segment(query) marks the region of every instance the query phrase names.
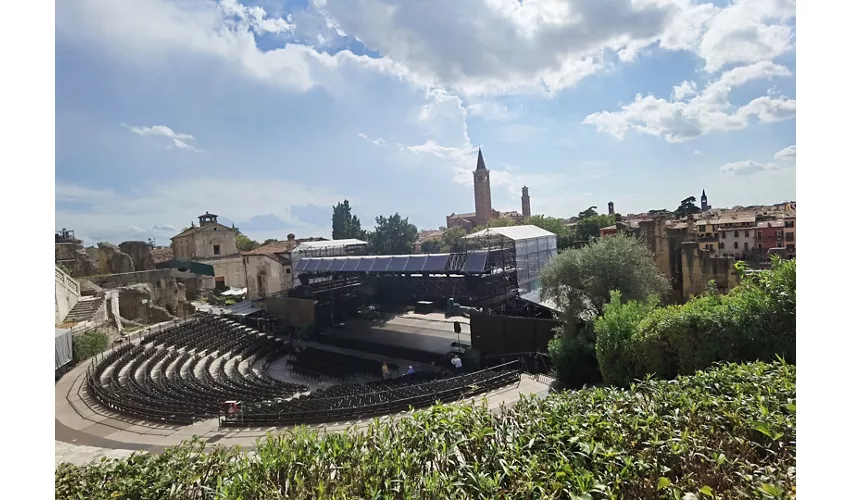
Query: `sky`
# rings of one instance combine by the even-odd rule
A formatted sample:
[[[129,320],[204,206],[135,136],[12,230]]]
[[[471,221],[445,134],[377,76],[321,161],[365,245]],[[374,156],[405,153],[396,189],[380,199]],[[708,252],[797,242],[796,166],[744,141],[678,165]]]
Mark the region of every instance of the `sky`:
[[[529,186],[532,213],[568,218],[593,205],[604,211],[611,200],[620,214],[676,208],[681,200],[705,191],[714,207],[777,203],[796,199],[796,4],[788,0],[691,1],[663,0],[77,0],[56,3],[56,228],[73,229],[87,244],[153,238],[161,245],[208,210],[254,239],[330,236],[332,206],[346,198],[367,229],[378,215],[400,214],[421,229],[437,229],[449,214],[475,211],[471,177],[480,147],[490,172],[494,210],[521,210],[521,186]]]

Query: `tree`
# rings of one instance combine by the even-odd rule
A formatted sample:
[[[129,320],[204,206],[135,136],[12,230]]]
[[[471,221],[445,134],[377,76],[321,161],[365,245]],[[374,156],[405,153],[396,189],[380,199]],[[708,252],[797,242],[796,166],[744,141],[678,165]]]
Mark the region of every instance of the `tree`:
[[[654,210],[649,210],[648,214],[653,216],[658,215],[673,215],[671,214],[673,213],[666,209],[652,209]]]
[[[583,211],[578,214],[579,219],[589,218],[590,217],[597,216],[598,214],[596,211],[597,206],[592,206],[587,209]]]
[[[351,209],[348,199],[343,202],[339,203],[333,208],[332,223],[332,239],[336,240],[341,239],[363,239],[365,236],[365,231],[362,230],[360,221],[357,216],[351,214]]]
[[[374,231],[368,235],[371,253],[379,255],[408,254],[413,252],[414,245],[418,237],[418,230],[415,225],[408,222],[408,218],[403,218],[397,213],[389,217],[379,216],[375,219],[376,223]]]
[[[426,240],[422,242],[420,247],[423,254],[436,253],[440,253],[441,243],[439,240]]]
[[[279,241],[279,240],[272,238],[270,238],[266,240],[260,245],[262,246],[269,245],[267,244],[273,243]]]
[[[575,227],[576,239],[583,241],[587,241],[599,237],[601,228],[607,227],[613,225],[616,221],[615,216],[594,214],[596,215],[587,215],[582,217],[580,213],[580,218]],[[582,212],[585,215],[588,211]]]
[[[467,234],[467,231],[460,227],[455,227],[445,230],[441,238],[441,251],[446,252],[461,252],[464,247],[464,239]]]
[[[677,218],[682,218],[687,216],[687,215],[699,213],[701,211],[700,208],[695,205],[696,198],[694,196],[690,196],[680,202],[680,206],[674,211],[674,216]]]
[[[595,356],[595,340],[591,323],[589,327],[581,327],[603,312],[604,304],[610,301],[612,291],[618,290],[623,300],[644,300],[653,295],[662,296],[670,290],[669,280],[657,269],[653,256],[647,247],[637,239],[626,235],[616,235],[609,238],[597,239],[580,249],[567,249],[556,256],[540,273],[541,292],[544,299],[551,299],[560,311],[558,318],[561,323],[556,336],[550,343],[549,347],[559,378],[568,385],[573,387],[596,381],[601,378]]]
[[[539,227],[555,234],[557,238],[557,244],[558,248],[563,249],[570,247],[576,240],[576,233],[575,226],[565,224],[561,219],[553,217],[549,217],[541,214],[532,216],[529,222],[529,224]]]
[[[260,244],[246,236],[237,230],[236,237],[236,245],[237,249],[241,252],[245,252],[250,251],[260,246]]]

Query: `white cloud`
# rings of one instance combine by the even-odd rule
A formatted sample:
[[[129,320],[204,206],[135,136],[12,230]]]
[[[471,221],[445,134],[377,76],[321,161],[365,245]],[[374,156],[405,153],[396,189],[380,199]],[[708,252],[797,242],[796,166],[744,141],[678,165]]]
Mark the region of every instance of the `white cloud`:
[[[225,15],[233,16],[245,23],[253,29],[259,34],[266,33],[281,33],[291,31],[296,27],[283,18],[267,18],[265,10],[259,6],[255,6],[249,7],[241,4],[235,0],[219,0],[219,7]]]
[[[341,67],[359,67],[401,78],[420,87],[443,87],[465,96],[535,92],[554,93],[570,87],[616,61],[606,54],[615,53],[620,61],[634,61],[641,52],[656,44],[663,49],[692,51],[705,60],[705,70],[712,72],[734,63],[765,62],[792,49],[792,31],[787,21],[795,16],[794,0],[740,0],[725,8],[683,0],[484,0],[413,2],[401,0],[312,0],[312,6],[297,13],[299,31],[291,17],[270,18],[264,9],[230,0],[170,3],[164,0],[80,0],[57,4],[57,36],[89,41],[112,52],[127,64],[167,64],[176,54],[222,61],[248,77],[299,92],[320,85]],[[288,34],[294,40],[311,40],[318,46],[333,46],[356,38],[380,57],[358,56],[346,49],[329,55],[305,44],[293,43],[271,50],[259,50],[254,35],[265,33]]]
[[[181,140],[191,140],[195,138],[191,134],[179,133],[175,132],[169,127],[161,125],[155,125],[150,127],[138,126],[130,126],[122,123],[121,125],[137,135],[144,136],[161,136]]]
[[[177,148],[197,152],[203,152],[203,150],[197,148],[185,142],[187,140],[192,140],[196,139],[191,134],[183,133],[177,133],[167,126],[161,125],[155,125],[150,127],[138,126],[131,126],[122,123],[121,126],[140,136],[163,136],[171,139],[172,144],[165,147],[169,149]]]
[[[694,155],[702,155],[704,154],[701,150],[695,149],[693,152]]]
[[[180,140],[181,139],[173,138],[173,147],[175,147],[179,149],[183,149],[192,151],[197,152],[203,152],[203,150],[197,148]],[[170,149],[172,146],[168,146]]]
[[[781,150],[774,154],[773,158],[779,162],[759,162],[751,160],[727,163],[720,167],[720,171],[725,174],[745,176],[764,171],[771,171],[788,168],[796,168],[796,145],[792,145]]]
[[[701,93],[687,100],[670,101],[652,96],[637,95],[634,102],[624,106],[617,112],[602,111],[588,115],[582,123],[595,126],[597,130],[622,139],[629,130],[662,138],[671,143],[682,142],[716,131],[733,130],[748,127],[750,117],[756,117],[760,122],[767,123],[795,117],[796,100],[785,97],[760,97],[743,106],[737,108],[729,102],[729,95],[733,89],[753,80],[792,75],[788,69],[780,65],[764,61],[747,66],[738,67],[725,72],[716,80],[705,87]],[[689,82],[685,82],[676,89],[690,88]],[[684,96],[685,90],[679,90],[678,95]]]
[[[388,143],[383,139],[382,138],[374,139],[369,138],[366,134],[362,133],[358,133],[357,136],[368,142],[369,142],[379,147],[384,147],[388,145]]]
[[[749,175],[763,171],[776,170],[780,167],[774,163],[761,163],[751,160],[732,162],[720,166],[720,171],[725,174],[738,175]]]
[[[774,155],[774,159],[779,160],[792,159],[796,160],[796,145],[791,145],[781,150]]]
[[[786,22],[795,17],[796,7],[796,0],[738,0],[718,12],[708,23],[697,52],[705,61],[705,69],[711,73],[733,64],[747,64],[762,61],[769,61],[793,49],[793,28]]]
[[[186,189],[184,183],[149,183],[127,192],[119,192],[109,189],[97,189],[82,185],[57,182],[55,187],[57,205],[55,222],[62,227],[73,228],[77,235],[88,242],[106,240],[116,242],[140,237],[132,228],[151,228],[157,225],[161,231],[150,235],[158,238],[174,236],[177,230],[170,234],[162,234],[165,227],[182,228],[197,220],[197,216],[208,211],[235,221],[247,221],[257,214],[274,214],[294,229],[300,228],[299,233],[325,230],[304,224],[292,215],[292,206],[308,205],[330,206],[347,197],[355,205],[358,199],[349,194],[345,196],[321,187],[300,185],[277,179],[248,180],[236,178],[198,178],[192,180],[192,189]],[[61,206],[64,201],[74,203],[74,209]],[[227,193],[227,195],[210,197],[210,193]],[[285,203],[281,203],[281,193],[285,193]]]

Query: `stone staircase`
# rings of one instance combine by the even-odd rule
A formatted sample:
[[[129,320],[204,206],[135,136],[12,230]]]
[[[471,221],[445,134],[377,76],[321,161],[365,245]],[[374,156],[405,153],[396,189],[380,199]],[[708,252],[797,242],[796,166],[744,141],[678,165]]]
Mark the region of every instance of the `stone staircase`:
[[[104,301],[104,297],[100,296],[99,297],[85,298],[80,299],[65,318],[64,322],[72,322],[76,323],[90,320],[102,305]]]

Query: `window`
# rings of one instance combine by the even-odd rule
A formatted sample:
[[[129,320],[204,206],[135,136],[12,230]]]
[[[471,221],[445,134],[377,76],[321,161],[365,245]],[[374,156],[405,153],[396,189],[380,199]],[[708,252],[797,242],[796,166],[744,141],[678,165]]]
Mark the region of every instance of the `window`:
[[[739,237],[739,233],[736,229],[736,231],[734,231],[734,237],[737,238]]]
[[[723,236],[720,236],[724,239],[725,239],[727,234],[725,231],[720,234]]]
[[[725,244],[722,242],[720,242],[718,246],[719,249],[724,249]],[[724,235],[725,237],[725,232]]]
[[[763,248],[761,243],[758,243],[757,249],[758,248],[760,250],[764,249]]]
[[[759,231],[757,233],[757,240],[762,240],[762,233],[763,232]]]
[[[734,249],[738,249],[739,248],[739,244],[736,240],[734,243]]]
[[[748,242],[744,242],[744,250],[747,251],[748,249]]]
[[[784,226],[786,228],[794,228],[794,221],[785,221]]]
[[[213,251],[214,255],[220,255],[220,245],[213,245]]]
[[[785,235],[785,239],[788,241],[793,241],[794,239],[794,233],[788,233]]]
[[[287,267],[286,270],[286,274],[291,274],[291,268]]]
[[[744,237],[747,238],[749,237],[749,231],[747,230],[748,231],[744,231]]]

